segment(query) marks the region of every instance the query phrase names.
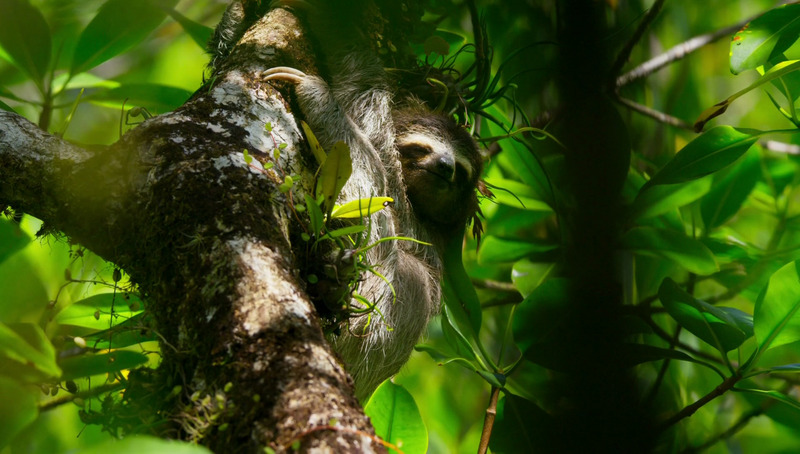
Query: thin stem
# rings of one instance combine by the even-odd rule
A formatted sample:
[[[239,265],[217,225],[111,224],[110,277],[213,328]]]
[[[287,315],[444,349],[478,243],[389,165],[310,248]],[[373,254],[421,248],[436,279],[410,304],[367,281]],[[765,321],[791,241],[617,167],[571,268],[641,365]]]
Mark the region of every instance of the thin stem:
[[[683,419],[691,416],[699,409],[706,404],[733,388],[736,383],[741,380],[741,376],[737,375],[733,375],[725,380],[710,392],[692,404],[685,407],[677,413],[663,422],[660,426],[660,430],[665,430]]]
[[[657,0],[647,12],[635,31],[618,55],[612,67],[610,75],[614,78],[620,72],[629,59],[634,47],[638,44],[645,32],[647,30],[658,15],[663,7],[665,0]]]
[[[620,96],[616,96],[616,101],[639,113],[657,120],[662,123],[663,123],[686,130],[693,131],[692,125],[678,118],[651,108]]]
[[[499,397],[500,389],[492,386],[492,388],[489,405],[486,410],[486,414],[485,418],[479,446],[478,454],[484,454],[487,452],[494,422],[497,412],[497,405]]]

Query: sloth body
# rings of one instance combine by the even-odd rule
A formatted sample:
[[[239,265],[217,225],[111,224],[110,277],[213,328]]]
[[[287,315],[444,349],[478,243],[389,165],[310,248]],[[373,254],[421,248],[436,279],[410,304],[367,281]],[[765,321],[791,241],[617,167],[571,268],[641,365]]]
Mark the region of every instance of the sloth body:
[[[481,169],[481,159],[475,142],[467,131],[456,124],[452,118],[433,112],[413,96],[397,96],[389,87],[389,80],[379,60],[365,47],[319,35],[318,30],[335,29],[328,22],[322,2],[309,9],[309,1],[274,2],[304,11],[316,40],[331,43],[321,46],[328,72],[325,79],[286,67],[272,68],[263,74],[264,80],[291,81],[303,117],[325,150],[341,140],[349,145],[353,166],[352,175],[343,188],[339,202],[374,196],[391,196],[395,205],[371,216],[368,244],[388,236],[406,236],[430,243],[433,247],[407,241],[384,242],[367,251],[367,262],[377,267],[386,280],[372,273],[363,273],[358,292],[376,305],[381,315],[352,317],[348,329],[329,339],[355,381],[357,398],[363,400],[384,380],[395,374],[408,359],[431,317],[439,311],[441,296],[440,284],[442,273],[441,252],[446,240],[463,234],[464,227],[477,208],[475,190]],[[233,44],[220,45],[212,40],[211,49],[229,49]],[[247,27],[237,23],[233,28],[242,34]],[[242,9],[232,5],[238,18]],[[219,28],[214,35],[224,37]],[[354,30],[352,24],[343,29]]]

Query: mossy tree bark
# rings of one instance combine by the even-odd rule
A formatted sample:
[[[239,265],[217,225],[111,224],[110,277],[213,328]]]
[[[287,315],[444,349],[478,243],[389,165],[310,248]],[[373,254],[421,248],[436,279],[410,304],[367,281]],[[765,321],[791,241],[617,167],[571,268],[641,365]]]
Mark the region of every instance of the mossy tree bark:
[[[353,395],[352,382],[328,346],[295,265],[292,244],[297,227],[294,200],[277,189],[284,175],[313,173],[296,124],[283,96],[259,78],[264,70],[281,64],[313,72],[313,53],[297,18],[280,8],[267,14],[240,42],[209,90],[204,88],[178,110],[145,121],[109,148],[81,148],[47,134],[16,114],[0,111],[0,204],[41,218],[49,229],[62,232],[125,270],[144,293],[162,345],[162,364],[157,371],[139,371],[131,374],[120,424],[132,427],[152,424],[162,436],[194,439],[218,452],[251,452],[269,446],[279,453],[299,442],[302,450],[319,449],[340,452],[370,452],[384,449],[368,435],[374,432]],[[263,172],[244,163],[243,151],[266,163],[281,144],[286,144],[274,169]],[[178,385],[182,391],[168,398]]]

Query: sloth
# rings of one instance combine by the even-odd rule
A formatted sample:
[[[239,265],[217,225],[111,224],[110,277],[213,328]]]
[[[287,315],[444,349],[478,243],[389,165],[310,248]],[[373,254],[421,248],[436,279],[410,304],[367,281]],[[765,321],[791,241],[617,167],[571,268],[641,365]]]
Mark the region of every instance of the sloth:
[[[344,141],[350,148],[353,170],[340,195],[340,202],[373,196],[391,196],[395,201],[394,205],[370,216],[369,243],[388,236],[405,236],[432,244],[428,246],[409,241],[384,242],[367,251],[367,262],[378,266],[383,277],[368,272],[360,278],[359,293],[377,306],[379,315],[351,317],[349,329],[328,338],[354,380],[357,398],[364,401],[381,382],[398,372],[407,360],[430,320],[440,309],[443,247],[451,238],[463,235],[466,225],[478,210],[476,191],[482,167],[480,152],[471,134],[449,116],[435,112],[411,94],[391,89],[390,80],[379,59],[356,38],[327,37],[327,30],[337,30],[323,1],[275,1],[272,6],[289,6],[305,15],[313,36],[321,45],[321,57],[328,70],[325,78],[288,67],[273,67],[261,75],[264,81],[283,81],[292,84],[300,113],[326,151],[337,141]],[[209,47],[216,53],[211,64],[219,63],[248,26],[239,23],[248,17],[244,6],[233,3],[221,23]],[[358,31],[357,24],[350,23],[340,29]],[[363,307],[353,299],[352,307]],[[349,20],[359,20],[356,13]]]

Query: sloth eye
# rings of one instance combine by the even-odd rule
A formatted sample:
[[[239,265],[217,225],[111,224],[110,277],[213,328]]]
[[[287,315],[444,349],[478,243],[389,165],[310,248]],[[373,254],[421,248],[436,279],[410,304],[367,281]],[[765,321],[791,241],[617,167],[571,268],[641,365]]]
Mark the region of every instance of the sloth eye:
[[[412,158],[419,158],[427,155],[432,153],[431,148],[422,145],[416,144],[404,145],[400,150],[403,155]]]

